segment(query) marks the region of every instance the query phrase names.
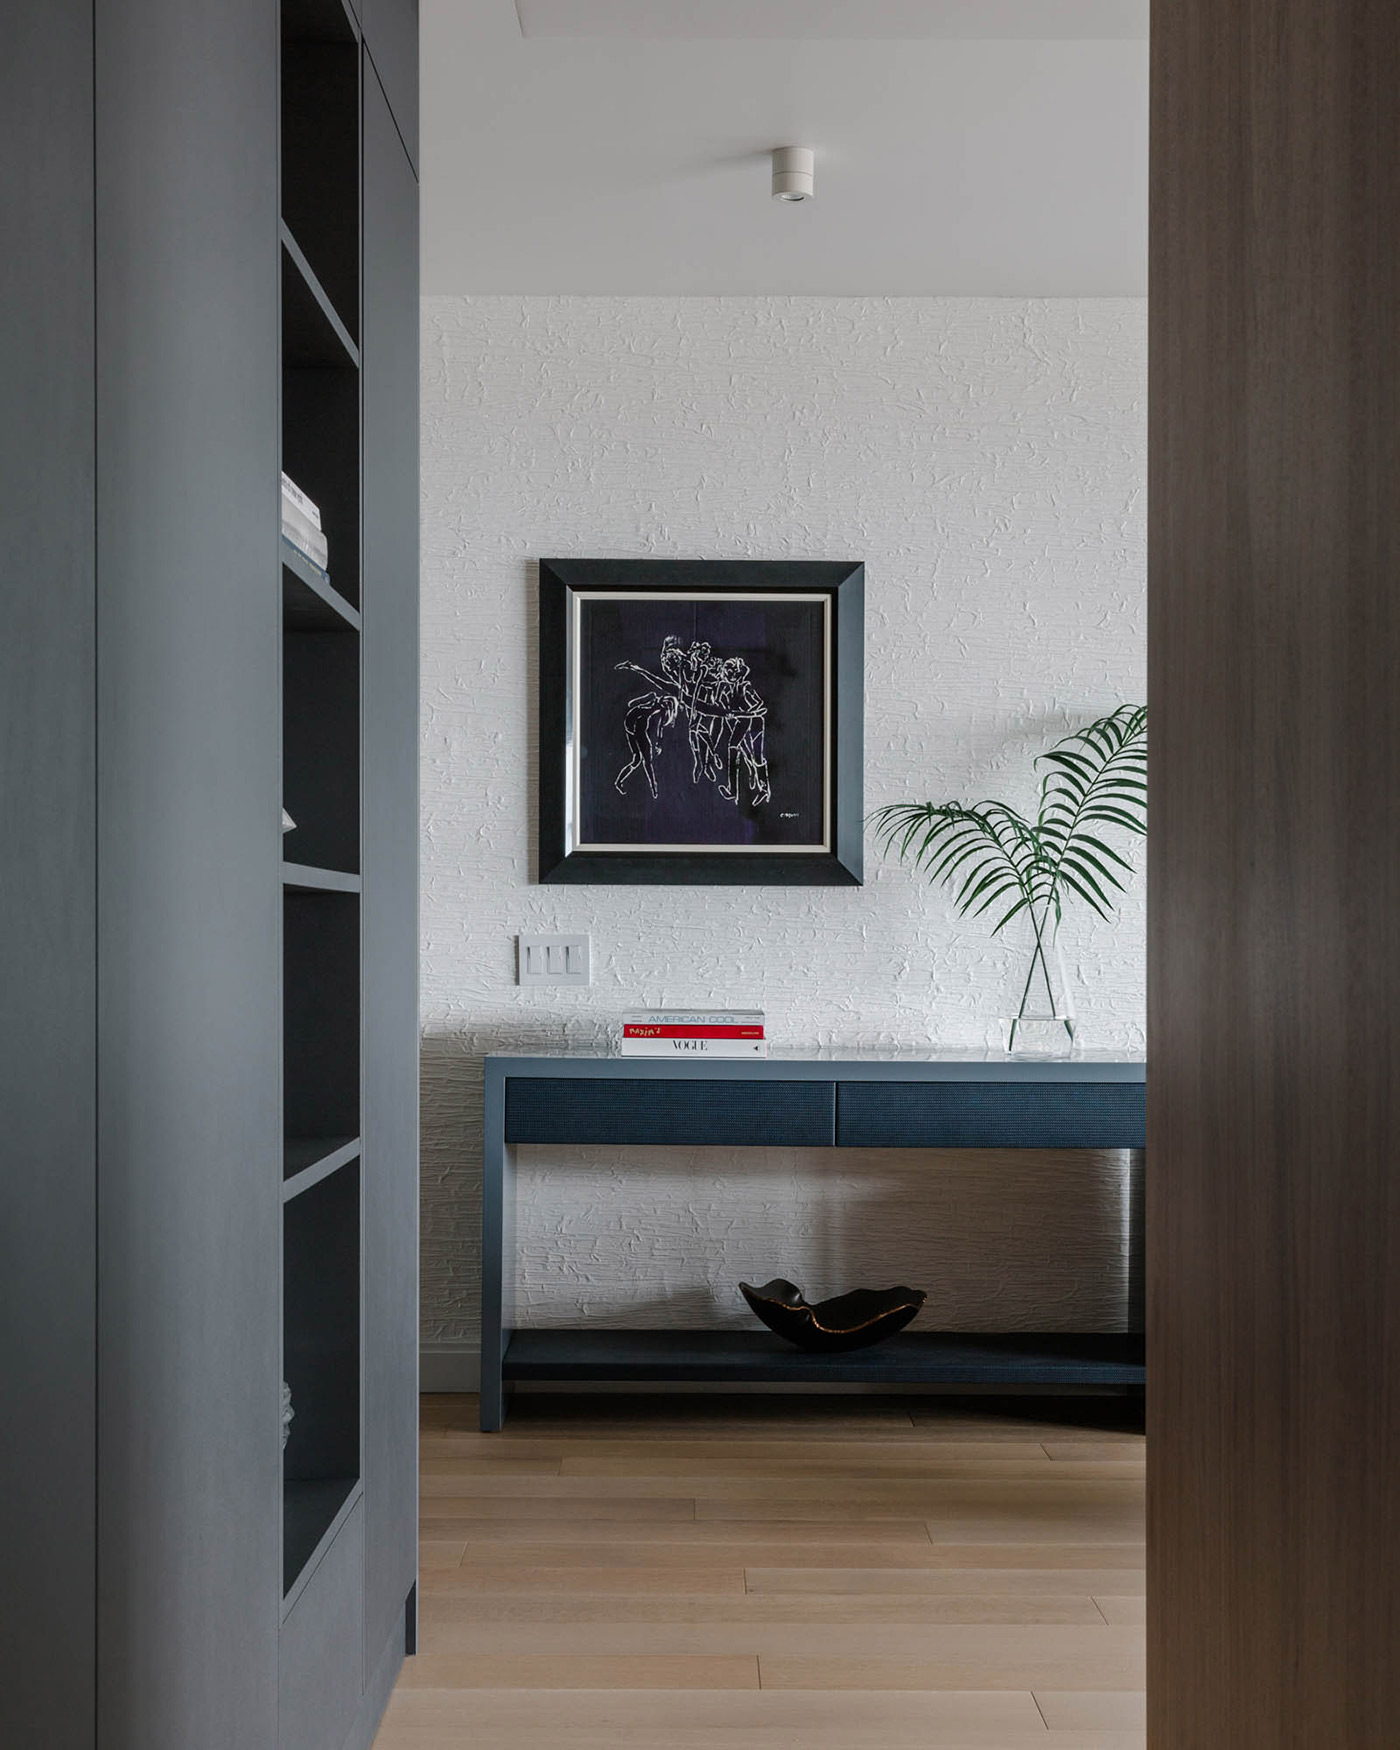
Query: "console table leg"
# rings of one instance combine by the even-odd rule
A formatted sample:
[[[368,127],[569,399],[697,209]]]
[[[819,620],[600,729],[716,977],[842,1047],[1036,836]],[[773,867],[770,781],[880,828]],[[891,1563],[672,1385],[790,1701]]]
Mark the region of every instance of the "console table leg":
[[[498,1432],[503,1428],[509,1403],[509,1389],[502,1380],[499,1363],[493,1368],[488,1368],[484,1355],[480,1397],[480,1427],[482,1432]]]
[[[503,1361],[515,1319],[515,1177],[513,1151],[506,1141],[504,1084],[499,1065],[488,1060],[485,1068],[482,1209],[482,1279],[480,1425],[483,1431],[498,1432],[504,1423],[509,1395],[503,1379]]]

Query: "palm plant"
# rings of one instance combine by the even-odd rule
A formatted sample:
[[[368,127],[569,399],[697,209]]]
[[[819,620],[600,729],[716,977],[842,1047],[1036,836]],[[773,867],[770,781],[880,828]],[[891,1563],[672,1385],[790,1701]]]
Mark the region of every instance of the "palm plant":
[[[1033,822],[1007,803],[894,803],[872,816],[877,842],[952,890],[955,907],[963,917],[994,913],[993,935],[1025,913],[1034,937],[1030,964],[1011,1029],[1010,1046],[1015,1049],[1019,1028],[1042,998],[1072,1038],[1072,1018],[1059,1014],[1049,956],[1067,899],[1083,900],[1098,916],[1109,917],[1134,867],[1103,835],[1111,831],[1145,837],[1147,813],[1147,714],[1145,706],[1123,705],[1105,717],[1069,735],[1035,762],[1044,769],[1038,812]]]

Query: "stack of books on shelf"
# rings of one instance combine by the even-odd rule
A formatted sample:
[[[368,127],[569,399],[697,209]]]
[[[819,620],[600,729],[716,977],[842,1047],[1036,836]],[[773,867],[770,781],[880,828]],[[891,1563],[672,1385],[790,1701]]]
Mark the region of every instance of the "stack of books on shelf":
[[[325,574],[328,569],[328,543],[322,528],[319,507],[283,472],[281,476],[281,535],[309,562]]]
[[[667,1011],[647,1010],[628,1013],[623,1018],[620,1051],[623,1056],[652,1058],[697,1055],[725,1058],[766,1058],[767,1048],[764,1013],[760,1010]]]

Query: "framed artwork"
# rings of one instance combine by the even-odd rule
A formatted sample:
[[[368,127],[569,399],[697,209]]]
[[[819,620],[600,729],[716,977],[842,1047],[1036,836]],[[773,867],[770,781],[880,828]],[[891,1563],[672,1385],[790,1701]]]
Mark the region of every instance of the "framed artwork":
[[[552,559],[540,564],[540,880],[547,883],[789,885],[859,885],[862,880],[863,772],[863,566],[859,563]]]

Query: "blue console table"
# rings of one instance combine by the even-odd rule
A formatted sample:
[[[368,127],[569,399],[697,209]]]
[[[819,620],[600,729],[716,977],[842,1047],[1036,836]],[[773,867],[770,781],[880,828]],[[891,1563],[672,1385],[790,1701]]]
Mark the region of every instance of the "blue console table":
[[[509,1389],[515,1381],[835,1382],[1142,1386],[1145,1376],[1141,1335],[905,1333],[873,1349],[827,1356],[805,1354],[764,1330],[684,1330],[514,1329],[514,1147],[532,1143],[946,1148],[1145,1149],[1145,1068],[1142,1062],[1087,1057],[1064,1061],[1011,1060],[1004,1057],[812,1057],[757,1060],[656,1060],[563,1054],[487,1057],[485,1068],[481,1426],[491,1432],[503,1426]]]

